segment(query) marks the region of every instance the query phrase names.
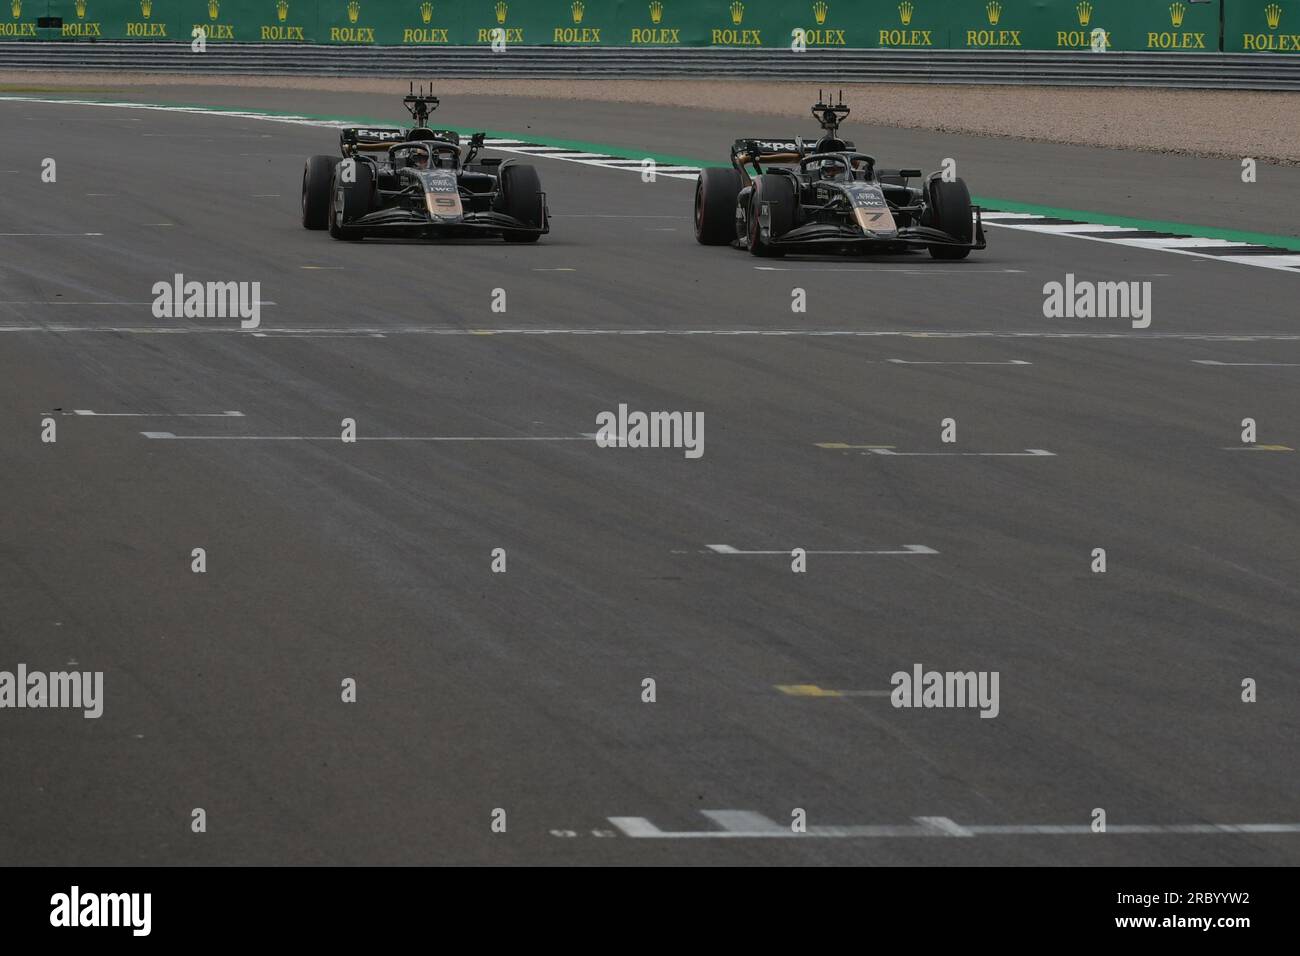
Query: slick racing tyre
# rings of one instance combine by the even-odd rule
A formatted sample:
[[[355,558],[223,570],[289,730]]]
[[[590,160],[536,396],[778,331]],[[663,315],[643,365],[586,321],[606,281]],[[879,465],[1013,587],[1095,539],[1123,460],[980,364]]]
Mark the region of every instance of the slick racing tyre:
[[[502,167],[500,175],[501,194],[498,200],[497,210],[539,230],[544,224],[543,202],[540,180],[535,168],[530,165],[512,165]],[[523,243],[536,242],[542,233],[517,230],[505,230],[502,237],[508,242]]]
[[[336,158],[325,155],[317,155],[308,159],[304,168],[302,188],[302,223],[304,228],[311,230],[322,230],[327,228],[329,221],[329,202],[332,176]]]
[[[973,233],[973,212],[969,192],[963,180],[958,178],[949,183],[936,176],[928,181],[929,202],[922,223],[937,228],[966,243],[971,242]],[[933,258],[943,260],[957,260],[966,258],[971,250],[967,247],[957,247],[931,244],[927,249]]]
[[[751,254],[762,257],[782,257],[786,250],[771,244],[771,239],[783,236],[794,227],[796,195],[794,184],[789,177],[775,174],[764,174],[755,178],[751,196],[747,227],[748,248]],[[761,219],[764,203],[768,206],[770,221],[769,238],[762,236]]]
[[[342,178],[342,162],[334,171],[329,200],[329,213],[328,222],[330,234],[333,238],[358,242],[363,236],[347,225],[368,214],[371,209],[372,177],[370,164],[358,161],[354,166],[355,178],[353,182],[345,182]]]
[[[737,198],[741,188],[740,172],[733,168],[704,168],[697,182],[694,211],[694,229],[697,242],[704,245],[728,245],[736,238],[736,214]]]

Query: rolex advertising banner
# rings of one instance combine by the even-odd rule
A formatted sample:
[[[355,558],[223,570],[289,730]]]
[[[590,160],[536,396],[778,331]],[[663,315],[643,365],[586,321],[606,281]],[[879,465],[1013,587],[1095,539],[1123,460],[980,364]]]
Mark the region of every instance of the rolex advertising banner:
[[[1300,53],[1300,0],[1224,0],[1224,52],[1255,52]]]
[[[1300,0],[811,0],[0,0],[0,39],[168,40],[190,42],[199,27],[208,43],[251,42],[497,47],[553,45],[594,48],[702,46],[797,51],[842,48],[1105,51],[1109,50],[1210,51],[1219,49],[1220,6],[1225,14],[1227,50],[1298,52]],[[38,27],[38,20],[48,15],[59,26]]]
[[[0,9],[0,41],[34,40],[49,36],[57,31],[39,30],[38,19],[46,15],[46,0],[26,0],[3,0],[3,5]]]

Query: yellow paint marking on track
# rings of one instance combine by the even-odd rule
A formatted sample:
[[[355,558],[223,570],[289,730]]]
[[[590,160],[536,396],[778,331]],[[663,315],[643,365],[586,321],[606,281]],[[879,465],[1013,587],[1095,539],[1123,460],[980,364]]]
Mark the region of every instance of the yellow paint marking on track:
[[[1288,446],[1276,444],[1271,445],[1262,445],[1232,446],[1226,447],[1222,450],[1245,451],[1260,451],[1283,452],[1290,452],[1296,450]]]
[[[489,330],[471,330],[471,334],[485,336],[489,336],[497,334],[495,331]]]
[[[843,696],[839,691],[823,689],[816,685],[806,684],[798,684],[796,685],[775,685],[776,689],[789,696],[810,697],[838,697]]]

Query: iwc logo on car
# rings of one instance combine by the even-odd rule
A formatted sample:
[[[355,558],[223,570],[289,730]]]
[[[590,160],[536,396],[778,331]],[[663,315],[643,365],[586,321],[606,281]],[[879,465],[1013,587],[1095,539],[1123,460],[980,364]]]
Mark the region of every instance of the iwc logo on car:
[[[420,25],[403,28],[402,44],[449,44],[449,27],[434,25],[435,5],[431,0],[424,0],[418,4],[418,13]],[[440,6],[445,6],[445,0],[440,0]]]
[[[745,11],[745,6],[742,0],[732,0],[729,7],[732,28],[714,28],[711,32],[711,45],[730,46],[762,46],[761,30],[743,27]]]
[[[260,29],[260,40],[293,41],[305,42],[304,26],[287,23],[291,10],[291,0],[275,0],[274,8],[277,24],[261,24]],[[296,0],[300,5],[303,0]]]
[[[1006,29],[971,29],[966,32],[966,47],[1021,47],[1020,30]],[[986,19],[990,27],[996,27],[1001,24],[1005,6],[998,0],[990,0],[985,6]]]
[[[902,27],[879,30],[879,47],[929,47],[933,45],[931,30],[910,28],[916,11],[916,5],[910,0],[904,0],[897,6],[899,21]]]
[[[86,21],[88,10],[88,0],[74,0],[75,21],[70,19],[62,23],[61,36],[71,38],[96,37],[102,36],[102,24],[98,21]]]
[[[1147,49],[1206,49],[1206,34],[1202,32],[1178,32],[1174,31],[1147,32]],[[1170,24],[1175,28],[1181,28],[1188,7],[1180,0],[1169,5]]]
[[[663,45],[680,44],[679,29],[662,25],[665,11],[665,4],[659,0],[653,0],[648,5],[648,13],[651,26],[647,27],[632,27],[630,35],[630,42],[636,44]]]
[[[1273,52],[1300,52],[1300,34],[1291,34],[1278,32],[1284,11],[1278,2],[1270,2],[1263,9],[1263,18],[1269,33],[1243,34],[1243,49],[1250,51]]]

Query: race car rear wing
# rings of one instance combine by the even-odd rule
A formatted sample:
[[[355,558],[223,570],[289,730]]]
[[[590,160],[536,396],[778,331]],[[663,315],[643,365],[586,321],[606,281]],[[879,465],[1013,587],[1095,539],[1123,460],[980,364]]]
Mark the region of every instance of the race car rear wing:
[[[732,155],[744,154],[753,159],[773,161],[773,157],[794,154],[800,157],[814,152],[819,139],[818,137],[750,137],[736,140],[732,147]],[[844,142],[844,148],[850,150],[855,148],[852,142]]]
[[[340,134],[340,148],[346,154],[354,150],[369,150],[384,149],[393,144],[407,141],[407,132],[400,128],[372,128],[343,128]]]

